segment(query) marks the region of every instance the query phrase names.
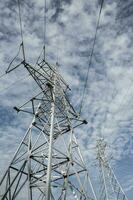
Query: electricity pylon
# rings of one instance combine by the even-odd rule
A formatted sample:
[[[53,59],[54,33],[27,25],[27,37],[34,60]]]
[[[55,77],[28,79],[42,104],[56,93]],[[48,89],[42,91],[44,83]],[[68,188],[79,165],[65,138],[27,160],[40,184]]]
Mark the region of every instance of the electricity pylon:
[[[21,65],[25,67],[38,85],[41,90],[42,91],[20,107],[14,107],[17,112],[21,111],[33,115],[33,119],[7,170],[0,183],[0,199],[3,200],[62,200],[97,200],[97,198],[88,173],[78,144],[74,132],[75,128],[87,123],[86,120],[82,120],[76,112],[68,100],[67,93],[69,87],[61,76],[56,68],[52,66],[44,59],[39,59],[35,67],[29,64],[24,60],[14,68],[10,66],[6,72],[8,73]]]
[[[97,142],[97,158],[99,162],[99,167],[100,179],[100,183],[99,200],[128,200],[121,186],[116,177],[112,168],[111,167],[105,154],[106,144],[102,137],[101,139],[100,138]]]

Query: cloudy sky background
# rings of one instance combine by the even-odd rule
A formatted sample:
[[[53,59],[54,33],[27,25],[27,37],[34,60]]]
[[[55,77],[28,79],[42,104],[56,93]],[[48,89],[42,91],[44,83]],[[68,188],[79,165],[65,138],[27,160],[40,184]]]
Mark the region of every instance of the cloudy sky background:
[[[96,139],[101,135],[104,137],[108,144],[107,152],[115,172],[121,184],[129,199],[132,200],[133,192],[133,136],[132,132],[133,124],[133,102],[132,100],[133,94],[133,37],[132,33],[133,27],[133,4],[132,0],[123,1],[105,0],[101,16],[100,27],[98,31],[94,54],[89,74],[88,83],[82,113],[83,118],[87,118],[88,124],[86,128],[77,131],[77,136],[83,152],[87,165],[90,170],[95,166],[96,160],[95,149]],[[58,60],[59,66],[59,70],[72,89],[70,96],[71,100],[77,109],[79,109],[84,82],[86,75],[89,61],[89,57],[91,50],[96,27],[100,1],[96,0],[47,0],[47,20],[46,43],[47,58],[50,63],[55,64]],[[18,106],[22,104],[38,92],[37,86],[28,75],[28,73],[22,67],[0,79],[0,169],[2,174],[14,153],[26,130],[31,119],[28,115],[18,114],[13,110],[13,106]],[[17,6],[16,0],[2,0],[0,3],[0,74],[4,73],[12,59],[16,54],[19,48],[21,42]],[[24,34],[24,38],[27,62],[35,63],[35,62],[43,46],[43,34],[44,0],[23,0],[21,6]]]

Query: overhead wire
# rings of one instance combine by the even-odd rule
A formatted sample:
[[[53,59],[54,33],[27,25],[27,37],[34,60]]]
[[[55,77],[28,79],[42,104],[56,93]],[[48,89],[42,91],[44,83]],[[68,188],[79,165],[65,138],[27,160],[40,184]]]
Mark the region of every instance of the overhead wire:
[[[24,40],[23,29],[22,22],[21,9],[20,0],[17,0],[18,7],[19,23],[20,27],[21,43],[19,47],[19,49],[16,55],[10,63],[8,68],[8,70],[14,61],[18,56],[20,52],[20,51],[22,47],[22,51],[24,60],[25,62],[25,55]],[[25,80],[25,79],[30,78],[30,74],[29,74],[25,76],[20,79],[15,81],[8,86],[4,88],[0,89],[0,92],[2,92],[10,88],[17,83],[18,83]],[[45,51],[46,39],[46,0],[44,0],[44,37],[43,35],[44,39],[43,39],[44,41],[44,49]],[[6,74],[7,76],[7,72],[3,74],[0,77],[0,79],[4,77]]]
[[[21,9],[20,0],[17,0],[18,6],[19,22],[20,28],[20,32],[22,43],[22,45],[23,57],[25,61],[25,54],[24,41],[23,29],[22,22]]]
[[[57,47],[56,52],[56,64],[59,68],[59,60],[60,46],[60,36],[59,31],[60,33],[58,24],[57,22],[57,27],[58,25],[57,30],[56,43],[56,49]],[[56,9],[59,9],[59,14],[58,17],[60,14],[61,0],[59,0],[58,8]]]
[[[5,73],[4,73],[0,75],[0,79],[1,79],[7,74]]]
[[[13,62],[15,61],[19,54],[22,46],[22,42],[19,47],[18,51],[16,55],[9,64],[8,68],[6,69],[6,73],[7,75],[8,71],[10,68]]]
[[[90,68],[92,63],[92,60],[94,52],[95,44],[96,44],[97,34],[99,28],[101,15],[103,7],[104,0],[101,0],[100,10],[99,11],[98,18],[97,22],[96,29],[93,42],[92,47],[92,49],[89,57],[90,59],[89,58],[89,63],[86,76],[83,88],[83,92],[82,94],[81,101],[80,105],[79,114],[81,114],[83,106],[85,95],[87,85],[88,81]]]
[[[44,57],[44,62],[45,60],[45,55],[46,51],[45,53],[46,48],[45,50],[46,44],[46,31],[47,27],[46,29],[46,23],[47,19],[45,18],[47,18],[46,14],[47,6],[46,0],[44,0],[43,15],[43,28],[42,32],[44,33],[42,33],[43,37],[42,35],[43,39],[42,48],[40,52],[38,57],[37,58],[36,62],[35,63],[35,67],[37,65],[39,60],[41,57],[42,54]]]
[[[9,69],[12,64],[19,54],[22,47],[24,62],[25,60],[25,55],[24,42],[23,29],[22,22],[21,11],[20,0],[17,0],[18,6],[19,22],[20,27],[21,43],[19,47],[19,49],[16,55],[10,63],[8,69]],[[46,0],[44,0],[44,36],[43,41],[44,39],[43,43],[44,41],[44,50],[45,52],[46,38]],[[15,81],[8,86],[4,88],[1,89],[0,92],[2,92],[10,88],[17,83],[23,81],[27,78],[31,76],[29,74],[24,77],[16,81]],[[0,77],[0,79],[4,77],[6,74],[7,76],[7,72],[3,74]],[[39,55],[39,57],[38,60],[40,57]]]
[[[10,88],[17,83],[18,83],[27,79],[28,78],[30,78],[30,74],[29,74],[25,76],[20,79],[15,81],[8,86],[4,88],[0,89],[0,92],[4,92],[6,90]]]
[[[6,74],[7,76],[7,71],[10,67],[19,54],[22,46],[23,56],[23,57],[25,61],[25,57],[24,42],[23,31],[22,24],[21,9],[20,4],[20,0],[17,0],[18,8],[19,19],[20,31],[21,39],[21,43],[19,47],[19,49],[16,55],[10,63],[7,70],[6,71],[6,72],[1,75],[0,74],[0,79],[4,77]]]
[[[47,4],[46,0],[44,0],[44,17],[43,30],[43,39],[44,47],[43,45],[44,53],[44,61],[45,59],[45,55],[46,51],[45,53],[46,49],[46,39],[47,25],[47,15],[46,17]]]
[[[4,77],[8,72],[8,71],[12,64],[18,56],[20,52],[21,48],[22,48],[23,53],[23,57],[25,61],[25,56],[24,43],[23,30],[22,25],[21,10],[20,6],[20,2],[21,1],[17,0],[18,6],[19,21],[20,29],[21,41],[21,45],[20,43],[19,49],[16,55],[12,60],[9,65],[5,73],[1,75],[0,74],[0,79]]]

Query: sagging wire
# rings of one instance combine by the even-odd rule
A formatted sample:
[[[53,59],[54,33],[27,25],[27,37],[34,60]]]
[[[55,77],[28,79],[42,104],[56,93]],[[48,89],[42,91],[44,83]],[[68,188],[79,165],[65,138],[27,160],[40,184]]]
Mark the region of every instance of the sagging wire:
[[[81,101],[80,105],[79,114],[81,115],[82,110],[85,97],[85,94],[88,81],[90,68],[92,63],[92,60],[94,52],[95,44],[96,44],[97,34],[100,24],[100,20],[103,7],[104,1],[105,0],[102,0],[101,3],[99,13],[97,22],[96,29],[93,42],[91,53],[89,59],[90,57],[89,62],[88,68],[87,72],[84,85],[83,90]]]
[[[18,8],[19,18],[20,32],[21,35],[22,45],[23,57],[25,61],[25,54],[24,41],[23,31],[22,20],[21,11],[20,0],[17,0],[18,4]]]
[[[19,47],[19,49],[16,55],[10,63],[5,73],[0,76],[0,80],[2,78],[8,73],[22,64],[23,63],[20,63],[15,67],[11,70],[9,70],[13,62],[15,61],[19,54],[22,47],[23,56],[24,62],[25,60],[25,55],[24,44],[23,29],[22,24],[21,9],[20,4],[20,0],[17,0],[18,7],[19,21],[20,29],[21,39],[21,43]]]
[[[10,63],[7,69],[6,70],[5,74],[9,73],[10,72],[20,66],[25,60],[25,55],[24,44],[23,33],[22,22],[21,13],[20,2],[21,1],[17,0],[18,6],[19,21],[20,28],[21,42],[20,46],[19,47],[18,51],[16,55]],[[13,63],[17,58],[20,53],[21,49],[22,49],[23,56],[23,60],[17,65],[11,69],[11,67]]]
[[[59,63],[60,55],[59,56],[60,52],[60,36],[59,25],[57,22],[57,27],[58,25],[57,30],[56,43],[56,49],[57,47],[56,54],[56,66],[59,67]],[[59,17],[60,15],[61,1],[62,0],[59,0],[58,8],[59,12]]]
[[[11,71],[13,70],[9,70],[11,66],[18,56],[22,47],[22,42],[19,47],[19,49],[16,55],[10,63],[6,71],[6,74]],[[17,67],[16,65],[15,69]],[[21,64],[20,62],[19,65]]]
[[[46,39],[47,25],[47,18],[46,14],[47,4],[46,0],[44,0],[44,18],[43,31],[43,41],[44,45],[43,48],[44,56],[44,60],[45,60],[46,46]]]
[[[31,77],[29,73],[28,75],[25,76],[20,79],[15,81],[8,86],[4,88],[0,89],[0,92],[5,92],[3,91],[7,90],[15,85],[15,84],[23,81],[26,80],[26,79]]]
[[[0,75],[0,79],[1,79],[7,74],[5,73],[4,73]]]

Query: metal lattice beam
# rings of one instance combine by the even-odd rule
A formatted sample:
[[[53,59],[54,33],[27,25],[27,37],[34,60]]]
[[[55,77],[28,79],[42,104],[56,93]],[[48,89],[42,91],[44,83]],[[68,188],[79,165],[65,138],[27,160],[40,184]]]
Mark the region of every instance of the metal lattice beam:
[[[4,176],[0,183],[1,195],[1,200],[9,200],[20,199],[21,195],[25,195],[25,199],[32,200],[36,199],[41,200],[64,200],[73,199],[88,200],[97,199],[96,195],[83,160],[79,146],[74,133],[75,128],[83,124],[87,124],[86,120],[82,120],[71,105],[67,97],[67,91],[69,90],[69,86],[65,82],[55,67],[50,66],[46,61],[42,60],[34,67],[24,61],[22,63],[36,82],[41,90],[42,91],[20,107],[14,107],[17,112],[24,112],[33,115],[33,120],[27,131]],[[88,188],[89,186],[92,192],[92,198],[88,192]],[[9,68],[7,73],[14,69]]]
[[[99,164],[100,182],[100,195],[99,200],[114,200],[112,199],[121,200],[128,200],[123,190],[114,173],[112,168],[111,167],[105,154],[106,144],[102,138],[97,141],[97,157]]]

